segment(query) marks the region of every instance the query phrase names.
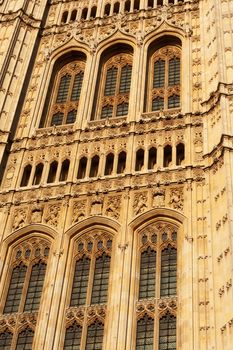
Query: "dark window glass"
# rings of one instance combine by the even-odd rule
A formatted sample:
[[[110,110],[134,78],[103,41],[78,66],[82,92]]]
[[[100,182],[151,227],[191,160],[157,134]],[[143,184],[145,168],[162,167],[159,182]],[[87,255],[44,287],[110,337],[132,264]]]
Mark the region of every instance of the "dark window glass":
[[[24,169],[24,170],[20,186],[23,187],[27,186],[28,185],[31,173],[31,169],[32,169],[31,165],[27,165]]]
[[[134,0],[134,10],[139,10],[140,6],[140,1],[138,0]]]
[[[168,108],[176,108],[180,106],[180,97],[177,95],[171,95],[173,96],[169,96],[168,101]]]
[[[73,283],[71,298],[70,306],[77,306],[84,305],[86,301],[86,295],[87,291],[89,274],[90,266],[90,259],[86,257],[83,257],[83,258],[77,261],[76,263],[74,276]]]
[[[132,70],[132,66],[131,66],[127,64],[127,65],[122,68],[121,72],[120,89],[120,93],[128,93],[130,91],[131,77]]]
[[[95,322],[95,323],[89,326],[87,332],[87,337],[85,350],[102,350],[103,337],[104,331],[104,326],[103,324],[99,322]]]
[[[168,296],[172,296],[176,295],[176,291],[177,269],[177,250],[169,245],[167,248],[162,251],[161,256],[161,274],[160,295],[161,297]]]
[[[139,149],[136,154],[136,159],[135,170],[137,171],[141,171],[144,165],[144,151],[143,149]]]
[[[75,324],[73,324],[73,325],[68,328],[67,327],[65,338],[64,346],[64,350],[78,350],[80,349],[81,339],[82,329],[79,325]]]
[[[148,247],[146,251],[145,251],[141,254],[140,273],[139,295],[139,299],[142,299],[155,297],[155,285],[156,263],[156,252],[149,247]]]
[[[152,104],[152,111],[157,111],[164,108],[164,99],[161,97],[157,97],[153,99]]]
[[[125,3],[125,12],[130,12],[130,10],[131,4],[129,0],[127,0]]]
[[[106,79],[105,86],[105,90],[104,95],[106,96],[113,95],[115,94],[116,86],[117,70],[118,72],[117,68],[113,67],[109,69],[108,68]]]
[[[19,266],[16,266],[13,270],[9,287],[6,301],[4,309],[4,313],[13,313],[18,312],[18,310],[22,294],[27,268],[25,265],[20,264]]]
[[[42,292],[45,275],[46,269],[46,264],[39,262],[39,263],[33,266],[32,269],[28,288],[27,293],[25,304],[24,311],[31,312],[38,310],[40,305],[40,300]]]
[[[111,152],[110,155],[109,153],[106,159],[105,170],[105,175],[111,175],[113,170],[114,156]]]
[[[56,125],[61,125],[63,122],[63,118],[64,114],[60,112],[57,113],[52,116],[51,122],[51,126]]]
[[[71,21],[75,21],[77,16],[77,11],[78,10],[74,9],[71,14],[70,22]]]
[[[113,106],[109,105],[107,105],[102,108],[101,118],[104,119],[102,118],[112,117],[113,111]]]
[[[32,350],[33,339],[34,333],[31,329],[28,328],[19,334],[16,347],[16,350]]]
[[[163,165],[164,167],[168,167],[170,164],[172,160],[172,147],[169,145],[168,145],[164,147],[164,158]]]
[[[176,148],[176,165],[181,165],[183,160],[184,160],[185,156],[185,151],[184,144],[181,143],[177,145]]]
[[[175,317],[168,314],[160,319],[159,326],[159,350],[176,350],[176,319]]]
[[[74,101],[79,100],[81,92],[82,85],[84,73],[83,72],[79,72],[81,73],[78,73],[75,77],[72,91],[71,100]]]
[[[66,23],[67,21],[68,16],[68,12],[66,11],[65,11],[62,16],[61,24],[62,23]]]
[[[114,5],[113,13],[116,14],[118,14],[120,9],[120,3],[118,2],[117,1]]]
[[[137,327],[136,346],[136,350],[153,350],[154,327],[154,320],[146,315],[141,319],[137,322]]]
[[[148,165],[148,169],[153,169],[157,161],[157,152],[156,148],[152,147],[153,148],[150,148],[149,152]]]
[[[57,103],[61,103],[66,102],[68,94],[69,87],[71,79],[71,77],[70,75],[66,75],[61,78],[56,101]]]
[[[82,13],[81,18],[85,20],[87,19],[88,9],[86,8],[85,7],[82,11]]]
[[[180,83],[180,59],[178,58],[174,58],[169,61],[169,85],[171,86],[176,85]]]
[[[12,337],[13,337],[12,333],[5,331],[5,332],[0,334],[0,349],[3,350],[10,350],[11,346]]]
[[[154,72],[153,87],[155,88],[164,87],[165,79],[165,61],[164,61],[160,59],[154,63]]]
[[[108,284],[110,268],[110,257],[104,253],[103,254],[102,256],[97,258],[95,264],[94,276],[93,285],[92,291],[91,304],[96,304],[103,303],[107,302]]]
[[[104,15],[109,16],[110,14],[110,8],[111,8],[110,4],[106,4],[105,6]]]
[[[128,114],[128,103],[122,103],[117,106],[117,111],[116,116],[124,116]]]
[[[96,16],[97,7],[95,6],[93,7],[92,7],[90,16],[91,18],[95,18]]]
[[[71,110],[73,111],[68,112],[67,117],[66,124],[71,124],[75,122],[76,121],[76,117],[77,111],[75,110]]]

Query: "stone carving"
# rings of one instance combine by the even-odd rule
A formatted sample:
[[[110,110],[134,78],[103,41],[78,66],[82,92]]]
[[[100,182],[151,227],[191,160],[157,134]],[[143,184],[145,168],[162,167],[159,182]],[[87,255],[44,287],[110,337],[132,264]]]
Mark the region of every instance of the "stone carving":
[[[94,200],[92,200],[91,205],[91,210],[90,214],[93,215],[100,215],[102,214],[103,204],[103,199],[100,197],[96,196]]]
[[[183,211],[183,200],[184,202],[183,193],[183,189],[181,188],[175,188],[171,190],[170,195],[169,205],[174,209]]]
[[[72,223],[76,223],[79,222],[85,218],[86,214],[86,201],[77,201],[76,203],[75,201],[73,208]]]
[[[147,208],[147,194],[145,193],[138,193],[140,194],[136,194],[135,196],[133,208],[134,208],[134,214],[136,215],[140,214],[146,210]]]
[[[119,219],[120,214],[121,200],[121,196],[116,196],[114,197],[109,197],[108,199],[106,211],[106,215],[112,217],[116,219]]]
[[[153,190],[152,197],[153,195],[152,203],[152,207],[158,208],[159,207],[164,207],[165,205],[165,190],[158,187],[154,192]]]
[[[43,208],[39,207],[36,207],[32,209],[31,218],[31,222],[34,223],[40,223],[42,222]]]
[[[25,226],[26,223],[27,211],[26,209],[19,209],[14,212],[14,216],[13,229],[14,230],[18,229],[24,226]]]
[[[56,205],[52,204],[54,205],[50,205],[47,210],[47,214],[45,218],[45,222],[49,225],[55,227],[59,226],[58,225],[58,215],[60,211],[60,205]]]

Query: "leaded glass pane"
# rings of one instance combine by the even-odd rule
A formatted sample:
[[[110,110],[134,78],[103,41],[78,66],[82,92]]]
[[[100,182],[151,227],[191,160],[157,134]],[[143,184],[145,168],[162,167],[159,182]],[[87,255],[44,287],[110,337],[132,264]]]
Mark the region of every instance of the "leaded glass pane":
[[[71,298],[70,306],[77,306],[84,305],[86,301],[86,297],[88,282],[90,266],[90,259],[86,257],[83,257],[83,258],[77,261],[76,263],[74,276],[73,283]]]
[[[0,349],[3,350],[10,350],[12,338],[13,337],[12,333],[6,331],[6,332],[0,334]]]
[[[165,61],[164,61],[160,59],[154,63],[154,72],[153,83],[153,87],[156,88],[163,87],[165,82]]]
[[[74,123],[76,119],[76,115],[77,111],[75,110],[71,110],[73,111],[68,112],[66,123],[66,124],[70,124]]]
[[[27,267],[24,265],[19,265],[14,268],[12,274],[7,297],[4,309],[4,313],[13,313],[18,312],[18,310],[21,298],[24,283]]]
[[[121,72],[120,89],[120,93],[128,93],[130,91],[131,77],[132,70],[132,66],[131,66],[127,64],[127,65],[122,68]]]
[[[177,250],[169,245],[168,247],[161,252],[161,274],[160,295],[161,297],[168,296],[172,296],[176,295],[176,291],[177,269]]]
[[[56,101],[58,103],[62,103],[66,102],[68,94],[70,82],[71,81],[71,77],[70,75],[66,75],[61,78]]]
[[[31,312],[38,310],[40,305],[40,300],[42,292],[43,286],[46,270],[46,264],[39,262],[39,263],[33,266],[32,269],[28,288],[27,293],[25,304],[24,311]]]
[[[156,263],[156,251],[152,250],[151,247],[147,247],[149,248],[141,254],[140,273],[139,294],[139,299],[142,299],[155,297],[155,285]]]
[[[73,325],[68,328],[67,327],[65,338],[64,346],[64,350],[79,350],[80,348],[81,341],[82,329],[79,325],[75,324],[73,324]]]
[[[74,101],[79,100],[81,92],[82,84],[83,80],[84,72],[82,72],[78,73],[75,77],[73,86],[72,91],[71,100]]]
[[[164,99],[161,97],[157,97],[153,99],[152,104],[152,111],[156,111],[164,108]]]
[[[113,95],[115,94],[116,86],[117,73],[118,69],[114,67],[113,67],[109,69],[108,68],[106,79],[105,86],[105,90],[104,95],[107,96]]]
[[[96,304],[103,303],[107,302],[108,284],[110,268],[110,257],[104,253],[101,257],[99,257],[96,259],[94,275],[93,287],[92,291],[91,304]]]
[[[102,108],[101,118],[104,119],[102,118],[112,117],[113,111],[113,106],[109,105],[107,105]]]
[[[52,116],[51,125],[51,126],[56,125],[61,125],[63,121],[63,118],[64,114],[60,112],[57,113]]]
[[[180,59],[178,58],[174,58],[169,61],[169,84],[170,86],[179,84],[180,82]]]
[[[175,317],[170,315],[166,315],[160,319],[159,326],[159,350],[176,350],[176,319]]]
[[[33,339],[34,333],[31,329],[27,328],[27,329],[20,333],[18,337],[16,348],[16,350],[32,350]]]
[[[128,114],[128,103],[121,103],[123,104],[119,104],[117,107],[117,114],[115,115],[119,116],[123,116]]]
[[[176,108],[180,106],[180,97],[177,95],[173,95],[169,97],[168,100],[168,108]]]
[[[154,320],[146,315],[141,319],[137,322],[137,326],[136,345],[136,350],[153,350],[154,329]]]
[[[99,322],[95,322],[95,323],[89,326],[87,332],[87,337],[85,350],[102,350],[103,337],[104,331],[104,326],[103,324]]]

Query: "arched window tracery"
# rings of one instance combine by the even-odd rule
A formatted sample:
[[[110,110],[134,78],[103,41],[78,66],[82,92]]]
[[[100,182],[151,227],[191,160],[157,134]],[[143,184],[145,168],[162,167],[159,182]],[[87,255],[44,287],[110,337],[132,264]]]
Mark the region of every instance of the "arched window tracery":
[[[97,108],[97,116],[101,118],[108,118],[115,117],[124,116],[128,114],[128,110],[130,93],[131,77],[132,71],[132,55],[128,53],[119,53],[109,58],[103,65],[101,73],[101,80],[102,82],[100,86],[99,93]]]
[[[3,301],[0,312],[3,314],[2,318],[6,320],[6,324],[8,324],[8,320],[14,320],[14,324],[10,322],[10,331],[6,330],[0,332],[0,345],[1,349],[21,350],[22,349],[32,349],[34,333],[43,289],[49,252],[50,248],[50,244],[46,239],[31,237],[15,246],[12,251],[9,266],[9,273],[7,282],[5,283],[6,287],[3,296]],[[18,322],[22,323],[22,327],[18,328]],[[29,316],[25,317],[24,318],[24,313]],[[29,319],[33,320],[31,324]]]
[[[173,108],[180,108],[180,85],[181,81],[180,66],[181,52],[180,48],[174,45],[167,45],[163,46],[154,52],[150,59],[149,79],[147,109],[149,111],[157,111],[161,109],[165,110]]]
[[[76,349],[74,345],[85,344],[85,349],[102,349],[105,316],[107,309],[108,289],[110,274],[110,268],[112,248],[112,235],[102,230],[95,230],[80,238],[74,243],[73,259],[75,263],[72,274],[73,280],[67,313],[71,314],[74,307],[75,313],[80,312],[85,314],[79,319],[69,317],[69,322],[66,326],[66,330],[64,340],[64,350]],[[98,312],[101,308],[102,313]],[[94,310],[98,310],[97,314]]]
[[[77,114],[81,92],[82,84],[84,75],[85,63],[82,59],[76,59],[64,65],[57,73],[53,87],[53,95],[51,103],[49,110],[49,114],[47,120],[47,125],[49,126],[67,124],[71,124],[75,122]]]
[[[177,292],[176,288],[177,278],[177,225],[163,221],[157,221],[144,228],[138,235],[138,241],[140,254],[139,259],[139,271],[138,298],[136,309],[137,319],[136,336],[135,341],[136,345],[136,349],[169,349],[176,350],[176,302]],[[166,312],[164,315],[164,309]]]

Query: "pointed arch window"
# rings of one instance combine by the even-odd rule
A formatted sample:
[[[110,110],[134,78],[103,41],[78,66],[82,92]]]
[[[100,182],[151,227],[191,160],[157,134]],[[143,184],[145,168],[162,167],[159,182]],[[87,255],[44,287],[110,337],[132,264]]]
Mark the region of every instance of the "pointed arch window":
[[[47,123],[48,126],[67,124],[71,124],[75,122],[79,105],[84,73],[85,66],[85,62],[82,60],[75,60],[64,65],[57,73],[55,78],[55,82],[53,88],[53,95],[50,107]]]
[[[12,324],[12,333],[7,331],[0,334],[0,348],[3,349],[19,350],[24,349],[32,349],[34,330],[28,327],[20,330],[17,327],[21,314],[25,312],[29,315],[32,314],[35,321],[34,325],[36,326],[37,317],[42,295],[48,257],[50,248],[50,243],[43,239],[30,238],[18,244],[13,250],[12,249],[9,272],[9,281],[5,282],[6,288],[3,294],[3,302],[0,311],[3,315],[3,318],[9,318],[9,314],[14,314],[14,318],[16,319],[15,325]]]
[[[104,334],[104,318],[99,318],[95,316],[90,320],[90,311],[94,305],[106,309],[108,296],[108,289],[110,274],[110,269],[112,245],[112,237],[105,232],[95,231],[93,233],[80,239],[75,243],[74,254],[75,265],[72,276],[73,280],[68,311],[75,307],[78,310],[84,310],[86,316],[78,323],[80,324],[67,325],[64,342],[64,349],[76,349],[73,344],[86,344],[85,349],[102,349],[103,338]],[[69,348],[69,344],[73,346]]]
[[[115,117],[124,116],[128,114],[129,99],[130,93],[131,78],[132,72],[132,55],[127,53],[122,53],[113,56],[103,64],[101,76],[102,83],[100,87],[98,103],[97,109],[98,111],[97,113],[100,118],[107,118]]]
[[[167,45],[159,49],[152,55],[150,64],[150,68],[149,72],[151,72],[149,82],[148,95],[149,97],[147,102],[148,106],[147,109],[150,111],[157,111],[163,109],[180,108],[180,66],[181,50],[177,47],[173,45]]]
[[[158,300],[172,300],[172,304],[176,305],[176,301],[177,291],[176,287],[177,279],[177,227],[172,224],[162,222],[158,222],[146,228],[139,234],[140,259],[138,295],[137,310],[141,310],[141,304],[144,305],[147,303],[153,304],[153,310],[149,315],[138,312],[139,316],[137,322],[136,341],[136,349],[154,349],[155,343],[159,350],[168,349],[176,350],[176,307],[168,311],[172,314],[161,315]]]

